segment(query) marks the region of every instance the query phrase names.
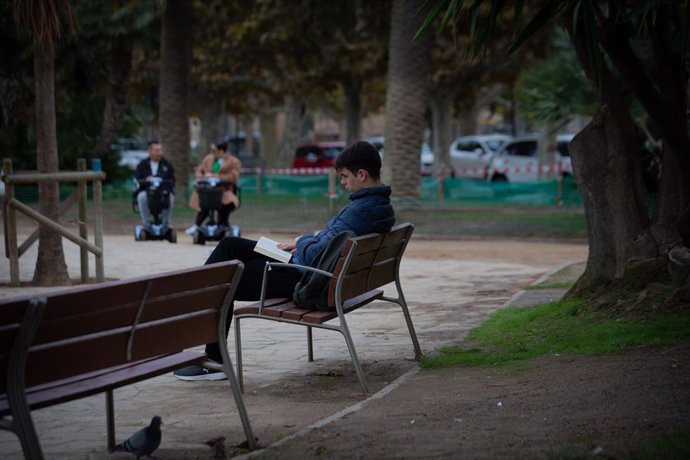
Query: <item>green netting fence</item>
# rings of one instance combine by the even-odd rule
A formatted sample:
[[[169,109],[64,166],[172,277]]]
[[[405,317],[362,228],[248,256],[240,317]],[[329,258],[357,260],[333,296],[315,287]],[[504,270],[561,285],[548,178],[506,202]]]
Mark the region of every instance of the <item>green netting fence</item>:
[[[568,178],[562,181],[553,180],[530,183],[491,183],[483,181],[445,178],[441,187],[437,178],[423,177],[421,181],[421,200],[428,202],[471,202],[487,204],[513,204],[539,206],[566,205],[581,206],[582,198],[573,180]],[[279,175],[267,175],[261,176],[260,188],[257,176],[248,175],[241,177],[240,184],[243,195],[291,196],[300,197],[319,197],[328,196],[329,192],[328,175],[301,176]],[[104,199],[130,196],[134,186],[130,180],[121,183],[104,185]],[[22,202],[30,203],[38,201],[38,187],[29,185],[17,185],[16,196]],[[77,186],[70,184],[62,184],[60,188],[61,199],[66,198]],[[346,195],[345,191],[338,185],[335,190],[338,196]],[[190,179],[188,192],[191,193],[194,181]]]

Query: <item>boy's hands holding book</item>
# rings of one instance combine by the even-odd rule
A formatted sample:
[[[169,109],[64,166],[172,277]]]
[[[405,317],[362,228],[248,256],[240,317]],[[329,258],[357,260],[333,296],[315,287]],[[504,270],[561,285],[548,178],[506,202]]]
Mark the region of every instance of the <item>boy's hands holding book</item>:
[[[289,252],[294,253],[294,252],[296,248],[296,244],[294,243],[278,243],[277,246],[281,250]]]
[[[288,263],[292,256],[292,250],[294,250],[294,244],[278,243],[278,242],[262,236],[258,241],[254,249],[254,251],[284,263]],[[287,250],[283,248],[291,248]]]

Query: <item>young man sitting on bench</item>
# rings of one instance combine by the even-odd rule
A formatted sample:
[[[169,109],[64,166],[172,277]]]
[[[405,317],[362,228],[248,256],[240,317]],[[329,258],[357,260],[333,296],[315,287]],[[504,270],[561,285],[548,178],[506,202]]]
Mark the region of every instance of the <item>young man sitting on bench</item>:
[[[334,167],[339,175],[341,184],[350,194],[350,203],[328,221],[324,229],[315,234],[310,233],[299,236],[294,243],[282,243],[278,247],[293,254],[290,263],[311,266],[316,256],[335,235],[348,230],[359,236],[371,233],[384,233],[389,231],[395,223],[394,211],[390,202],[391,188],[380,181],[381,159],[376,148],[367,142],[359,141],[345,148],[336,158]],[[244,263],[244,270],[234,298],[241,301],[259,301],[265,263],[271,259],[254,251],[256,241],[237,237],[225,237],[216,247],[207,260],[206,264],[237,259]],[[291,297],[301,275],[299,270],[277,267],[271,271],[271,281],[267,287],[267,297]],[[226,378],[224,372],[193,366],[175,370],[174,375],[183,380],[218,380]],[[206,345],[206,354],[210,360],[221,362],[219,343],[211,343]],[[227,331],[230,326],[232,315],[228,315]]]

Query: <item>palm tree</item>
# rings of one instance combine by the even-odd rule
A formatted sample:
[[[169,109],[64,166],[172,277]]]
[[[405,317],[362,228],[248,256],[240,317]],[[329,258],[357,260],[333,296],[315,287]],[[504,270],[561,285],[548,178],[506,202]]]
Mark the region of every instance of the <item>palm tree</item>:
[[[165,153],[175,168],[177,190],[186,191],[190,166],[189,101],[189,83],[191,64],[191,50],[193,11],[192,2],[188,0],[171,0],[166,3],[162,17],[161,61],[160,72],[160,126],[161,142]]]
[[[430,56],[429,51],[431,39],[428,33],[413,41],[416,31],[420,28],[423,17],[418,12],[422,4],[422,0],[394,0],[391,23],[388,69],[388,78],[386,95],[385,152],[382,174],[383,181],[391,185],[395,196],[415,198],[420,197],[420,149],[423,141],[425,100],[427,91]]]
[[[37,169],[39,173],[50,173],[58,171],[58,159],[56,126],[54,76],[55,44],[61,33],[63,18],[72,25],[72,12],[68,1],[54,2],[47,2],[39,0],[14,0],[13,11],[17,23],[24,25],[33,37],[35,100],[35,124]],[[64,256],[61,236],[45,227],[40,225],[39,234],[38,255],[33,278],[34,284],[42,286],[61,285],[70,283]],[[39,183],[39,210],[44,216],[55,221],[59,220],[59,190],[58,183]]]

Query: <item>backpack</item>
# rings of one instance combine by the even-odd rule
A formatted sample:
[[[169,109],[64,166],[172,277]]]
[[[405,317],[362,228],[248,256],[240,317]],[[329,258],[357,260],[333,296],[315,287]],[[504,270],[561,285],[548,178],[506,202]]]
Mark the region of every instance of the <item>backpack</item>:
[[[331,310],[328,306],[328,293],[329,283],[331,279],[329,276],[307,270],[295,287],[293,297],[294,303],[303,308],[322,310]],[[317,254],[311,267],[320,269],[328,272],[332,272],[343,248],[348,239],[356,236],[356,233],[349,231],[345,231],[338,234],[329,241],[325,247],[320,250]]]

